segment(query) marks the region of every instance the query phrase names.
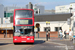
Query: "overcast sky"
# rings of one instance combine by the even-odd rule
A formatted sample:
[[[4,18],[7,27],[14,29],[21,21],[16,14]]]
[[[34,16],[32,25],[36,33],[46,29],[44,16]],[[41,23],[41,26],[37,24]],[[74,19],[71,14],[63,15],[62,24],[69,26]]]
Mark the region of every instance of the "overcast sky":
[[[15,5],[21,7],[26,7],[24,6],[30,2],[32,2],[32,4],[36,4],[45,6],[45,8],[46,10],[55,9],[55,6],[62,5],[68,5],[72,2],[75,2],[75,0],[0,0],[0,4],[3,4],[5,6],[11,6]]]

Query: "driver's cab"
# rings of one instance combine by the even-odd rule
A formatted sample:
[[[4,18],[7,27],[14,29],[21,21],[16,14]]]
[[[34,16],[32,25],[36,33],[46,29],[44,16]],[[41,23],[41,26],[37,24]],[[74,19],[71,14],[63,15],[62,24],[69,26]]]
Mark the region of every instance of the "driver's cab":
[[[15,30],[14,36],[34,36],[34,27],[32,26],[17,26],[16,25]]]
[[[28,35],[32,36],[33,34],[33,30],[32,32],[33,28],[31,28],[27,26],[28,27],[20,27],[22,28],[18,30],[20,30],[20,34],[23,35],[24,35],[27,36],[25,35],[30,36]]]

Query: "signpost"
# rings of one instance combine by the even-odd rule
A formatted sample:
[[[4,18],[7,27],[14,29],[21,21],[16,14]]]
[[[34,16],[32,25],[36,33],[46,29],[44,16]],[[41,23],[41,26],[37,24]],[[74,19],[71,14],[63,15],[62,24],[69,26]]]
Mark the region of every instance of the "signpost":
[[[67,20],[67,24],[70,25],[71,25],[71,19],[69,17]]]
[[[71,27],[71,19],[69,18],[67,19],[67,23],[69,26],[70,29]]]

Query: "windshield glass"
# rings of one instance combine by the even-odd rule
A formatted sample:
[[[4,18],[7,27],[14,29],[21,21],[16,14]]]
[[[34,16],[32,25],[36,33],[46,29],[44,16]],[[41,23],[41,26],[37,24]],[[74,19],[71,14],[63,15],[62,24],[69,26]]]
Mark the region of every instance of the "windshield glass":
[[[33,26],[15,26],[15,31],[14,36],[33,36],[34,29]]]
[[[17,10],[15,16],[17,18],[32,18],[32,11],[30,10]]]
[[[16,22],[16,24],[25,25],[32,25],[33,23],[32,24],[32,19],[17,19]]]

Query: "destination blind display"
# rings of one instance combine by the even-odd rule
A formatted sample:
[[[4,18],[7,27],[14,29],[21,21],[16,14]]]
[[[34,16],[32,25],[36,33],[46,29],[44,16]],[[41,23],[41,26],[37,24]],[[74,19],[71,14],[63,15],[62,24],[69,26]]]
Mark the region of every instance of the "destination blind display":
[[[20,20],[16,20],[16,24],[25,25],[29,25],[30,24],[31,26],[32,22],[32,19],[18,19]]]
[[[20,20],[20,24],[28,24],[28,20]]]

